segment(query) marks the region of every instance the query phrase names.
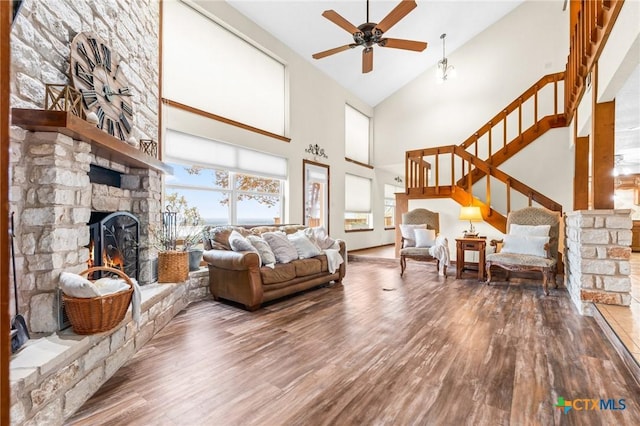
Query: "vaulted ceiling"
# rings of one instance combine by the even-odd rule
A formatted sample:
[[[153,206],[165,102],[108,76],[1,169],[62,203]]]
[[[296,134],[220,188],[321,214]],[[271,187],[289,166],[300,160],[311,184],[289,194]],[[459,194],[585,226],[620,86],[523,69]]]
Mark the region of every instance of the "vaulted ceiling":
[[[477,1],[417,0],[417,7],[386,32],[387,37],[424,41],[428,43],[427,49],[422,52],[416,52],[391,48],[374,47],[373,71],[362,75],[362,47],[357,47],[319,60],[311,59],[314,53],[353,43],[351,34],[322,16],[323,11],[332,9],[356,26],[366,22],[367,0],[336,1],[332,0],[226,0],[235,8],[367,103],[374,106],[438,62],[443,55],[441,34],[446,33],[446,56],[461,46],[521,4],[524,0],[489,0]],[[401,0],[371,0],[369,7],[369,21],[379,23]]]

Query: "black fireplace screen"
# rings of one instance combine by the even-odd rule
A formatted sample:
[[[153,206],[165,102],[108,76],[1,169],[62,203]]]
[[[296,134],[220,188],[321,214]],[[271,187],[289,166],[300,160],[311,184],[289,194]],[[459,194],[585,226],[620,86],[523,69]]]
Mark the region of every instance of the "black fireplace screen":
[[[139,221],[135,216],[127,212],[117,212],[109,214],[94,212],[91,216],[90,225],[90,237],[88,266],[106,266],[118,269],[122,271],[132,278],[138,279],[139,271]],[[99,270],[88,277],[91,279],[97,279],[103,275]]]

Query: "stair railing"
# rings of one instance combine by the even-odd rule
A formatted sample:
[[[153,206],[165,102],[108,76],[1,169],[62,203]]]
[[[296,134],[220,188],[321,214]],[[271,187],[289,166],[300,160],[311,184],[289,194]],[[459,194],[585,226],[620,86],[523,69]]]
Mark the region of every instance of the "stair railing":
[[[507,145],[522,138],[524,133],[530,128],[538,125],[542,117],[549,116],[559,122],[562,117],[564,106],[560,103],[563,99],[562,94],[564,90],[564,71],[552,74],[545,75],[463,142],[459,145],[477,156],[489,161],[492,154],[499,149],[508,149]],[[501,142],[496,145],[494,138],[501,136]],[[482,143],[484,149],[486,156],[479,152]],[[553,85],[550,89],[546,86]],[[532,123],[525,128],[528,123]]]
[[[569,54],[566,68],[565,87],[565,113],[567,122],[571,121],[579,104],[587,86],[586,82],[589,74],[598,60],[623,4],[625,0],[601,0],[575,1],[571,0],[570,5],[570,25]]]
[[[507,216],[512,209],[512,204],[514,192],[520,194],[526,198],[527,205],[531,206],[534,202],[551,210],[562,212],[562,206],[558,203],[513,177],[503,172],[488,162],[477,157],[460,146],[451,145],[406,152],[406,194],[411,197],[420,197],[424,196],[456,198],[455,193],[460,190],[472,194],[472,184],[470,170],[476,168],[485,174],[495,179],[485,179],[485,185],[483,197],[478,199],[489,208],[485,215],[491,215],[494,211]],[[504,191],[503,205],[498,208],[492,204],[491,195],[496,193],[496,188],[491,187],[494,181],[501,183]],[[462,186],[458,182],[466,175],[466,185]],[[516,209],[523,207],[518,205]]]

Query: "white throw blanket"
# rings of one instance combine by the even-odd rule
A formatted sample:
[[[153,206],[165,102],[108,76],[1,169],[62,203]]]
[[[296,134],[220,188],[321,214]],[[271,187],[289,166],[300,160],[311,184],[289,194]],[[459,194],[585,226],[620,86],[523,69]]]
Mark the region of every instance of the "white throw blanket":
[[[435,241],[435,245],[429,248],[429,253],[432,257],[436,258],[439,262],[439,274],[444,274],[444,266],[449,267],[450,265],[450,254],[448,244],[448,240],[442,236],[438,236]]]
[[[323,251],[327,258],[328,269],[331,274],[335,273],[344,261],[338,250],[334,249],[326,249]]]

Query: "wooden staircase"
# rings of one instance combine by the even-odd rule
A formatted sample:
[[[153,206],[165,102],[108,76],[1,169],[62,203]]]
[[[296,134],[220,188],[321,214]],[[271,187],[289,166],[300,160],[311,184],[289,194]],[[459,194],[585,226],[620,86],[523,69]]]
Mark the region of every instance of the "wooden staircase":
[[[567,123],[564,112],[559,104],[562,89],[561,84],[564,80],[564,72],[544,76],[513,101],[460,145],[478,157],[480,152],[484,152],[484,160],[495,166],[501,165],[549,130],[553,128],[566,127]],[[548,115],[540,117],[540,98],[546,98],[552,105]],[[474,184],[486,175],[478,168],[472,170],[472,183]],[[530,127],[523,129],[524,116],[528,111],[531,123]],[[516,134],[510,140],[508,124],[511,118]],[[463,176],[457,185],[466,186],[467,177]],[[501,143],[496,144],[495,139],[501,139]],[[552,91],[552,100],[548,90]],[[530,107],[526,108],[529,103]]]
[[[459,146],[446,146],[405,152],[405,194],[397,194],[397,206],[406,206],[407,199],[434,198],[450,198],[462,205],[476,205],[481,208],[485,221],[504,233],[506,229],[506,217],[511,210],[511,199],[513,193],[526,197],[529,207],[534,202],[551,210],[562,212],[562,206],[525,184],[499,170],[499,166],[551,129],[567,126],[573,119],[579,103],[586,90],[588,75],[594,68],[625,0],[602,0],[586,1],[570,0],[569,5],[570,22],[568,59],[565,71],[544,76],[490,120]],[[491,193],[504,194],[504,209],[499,213],[491,199]],[[474,183],[478,185],[483,178],[486,186],[483,200],[473,196]],[[502,188],[491,188],[491,181],[497,182]],[[397,207],[396,216],[403,211]],[[561,98],[564,105],[558,105]]]

